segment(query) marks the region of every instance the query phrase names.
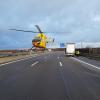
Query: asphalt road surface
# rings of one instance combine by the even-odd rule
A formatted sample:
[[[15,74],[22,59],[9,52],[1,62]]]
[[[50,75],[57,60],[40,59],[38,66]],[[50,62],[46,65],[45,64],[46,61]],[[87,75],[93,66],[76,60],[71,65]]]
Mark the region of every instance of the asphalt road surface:
[[[12,62],[0,65],[0,100],[100,100],[100,62],[80,57],[66,57],[64,54],[64,52],[52,52],[50,53],[41,55],[41,56],[25,59],[20,61]]]

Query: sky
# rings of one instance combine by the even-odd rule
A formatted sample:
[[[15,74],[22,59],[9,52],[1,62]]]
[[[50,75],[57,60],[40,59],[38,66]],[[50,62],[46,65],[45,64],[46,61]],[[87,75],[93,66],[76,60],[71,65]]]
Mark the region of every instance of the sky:
[[[53,38],[55,38],[55,42],[53,46],[54,47],[59,47],[59,43],[75,42],[76,43],[93,43],[94,46],[100,46],[100,45],[96,45],[100,43],[100,0],[0,0],[0,49],[7,49],[26,48],[31,48],[32,44],[31,42],[32,40],[37,34],[33,33],[27,33],[11,31],[9,29],[13,28],[20,29],[28,30],[37,31],[34,25],[39,25],[42,31],[46,31],[51,33],[46,33],[47,36]],[[51,46],[50,44],[49,47]]]

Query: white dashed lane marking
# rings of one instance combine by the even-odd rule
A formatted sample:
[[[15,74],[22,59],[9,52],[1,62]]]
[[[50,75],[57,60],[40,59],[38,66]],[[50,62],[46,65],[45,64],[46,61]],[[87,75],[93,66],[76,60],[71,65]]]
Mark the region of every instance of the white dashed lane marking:
[[[59,59],[61,57],[56,57]]]
[[[35,62],[30,66],[32,67],[39,63],[37,60],[36,62]]]
[[[61,62],[59,62],[61,68],[63,66]]]

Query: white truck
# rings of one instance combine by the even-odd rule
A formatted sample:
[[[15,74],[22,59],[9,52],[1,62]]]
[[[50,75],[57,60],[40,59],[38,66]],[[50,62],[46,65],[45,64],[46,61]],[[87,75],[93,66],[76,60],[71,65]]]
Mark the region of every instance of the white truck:
[[[74,56],[75,54],[75,43],[67,43],[65,46],[65,52],[66,56]]]

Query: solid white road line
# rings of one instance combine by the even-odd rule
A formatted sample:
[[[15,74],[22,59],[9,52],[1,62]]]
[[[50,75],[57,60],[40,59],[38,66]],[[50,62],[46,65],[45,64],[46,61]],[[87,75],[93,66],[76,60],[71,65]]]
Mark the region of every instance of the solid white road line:
[[[36,62],[31,65],[31,67],[32,67],[39,63],[37,60]]]
[[[59,61],[60,67],[62,67],[62,63],[60,62]]]
[[[9,62],[8,63],[0,64],[0,67],[6,65],[13,63],[20,61],[26,60],[34,57],[28,57],[24,59],[21,59]]]
[[[84,64],[88,65],[94,67],[92,68],[100,69],[100,67],[94,65],[86,62],[73,57],[70,57],[77,61]]]

